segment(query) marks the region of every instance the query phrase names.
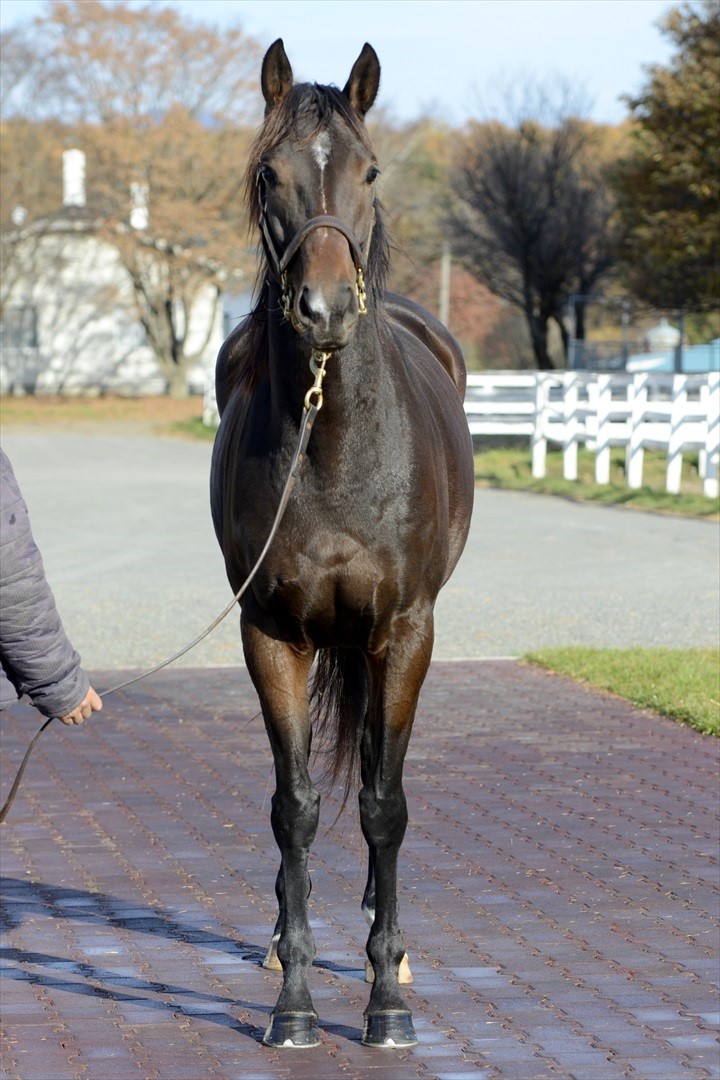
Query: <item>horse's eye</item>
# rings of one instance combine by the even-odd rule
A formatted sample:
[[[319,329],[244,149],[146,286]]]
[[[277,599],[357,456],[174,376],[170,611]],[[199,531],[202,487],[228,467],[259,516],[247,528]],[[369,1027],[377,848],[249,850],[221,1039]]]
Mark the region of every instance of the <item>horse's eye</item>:
[[[278,181],[277,175],[273,169],[268,165],[262,164],[258,171],[258,180],[262,180],[267,187],[273,187],[277,185]]]
[[[365,184],[372,185],[381,172],[375,165],[371,166],[366,175]]]

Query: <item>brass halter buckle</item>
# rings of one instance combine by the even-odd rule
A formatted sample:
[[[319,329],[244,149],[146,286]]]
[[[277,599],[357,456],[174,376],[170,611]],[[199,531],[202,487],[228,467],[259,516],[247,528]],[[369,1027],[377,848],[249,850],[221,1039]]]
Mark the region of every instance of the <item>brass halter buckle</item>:
[[[299,335],[302,335],[303,329],[294,311],[293,304],[293,290],[288,281],[287,272],[283,271],[281,278],[281,306],[283,317],[288,320]]]
[[[315,378],[313,386],[307,391],[304,401],[304,408],[309,411],[314,406],[317,412],[321,409],[323,404],[323,398],[322,383],[326,373],[326,364],[332,353],[313,349],[311,354],[310,365],[311,371]]]
[[[358,315],[362,316],[367,314],[366,300],[367,296],[363,269],[358,265],[356,273],[356,279],[355,286],[358,303]]]

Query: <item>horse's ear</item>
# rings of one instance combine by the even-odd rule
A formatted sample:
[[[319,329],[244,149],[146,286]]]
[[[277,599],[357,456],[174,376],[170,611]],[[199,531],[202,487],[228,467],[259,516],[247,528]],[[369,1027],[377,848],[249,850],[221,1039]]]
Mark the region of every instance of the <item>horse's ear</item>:
[[[266,104],[266,113],[272,110],[286,97],[292,86],[293,78],[293,72],[285,51],[282,39],[277,39],[269,48],[263,60],[261,75],[261,83],[262,91]]]
[[[343,92],[348,98],[351,104],[363,117],[374,103],[378,91],[380,79],[380,64],[377,54],[370,44],[365,43],[359,57],[354,64],[349,78]]]

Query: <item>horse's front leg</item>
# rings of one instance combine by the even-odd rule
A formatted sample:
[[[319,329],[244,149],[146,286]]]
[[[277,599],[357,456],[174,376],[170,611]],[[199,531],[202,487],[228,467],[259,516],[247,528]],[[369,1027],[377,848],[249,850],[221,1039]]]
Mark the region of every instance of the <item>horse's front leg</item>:
[[[266,1045],[305,1047],[320,1044],[317,1020],[307,983],[308,972],[316,952],[308,919],[309,875],[307,867],[309,851],[317,830],[320,798],[308,772],[310,744],[307,681],[313,657],[312,651],[298,652],[285,643],[271,639],[250,623],[242,620],[243,642],[248,669],[259,696],[275,763],[276,789],[272,799],[271,824],[282,858],[276,886],[280,913],[274,937],[276,953],[283,970],[283,985],[263,1040]]]
[[[419,694],[430,660],[433,636],[432,612],[430,608],[398,620],[393,637],[384,657],[369,661],[372,686],[368,737],[364,740],[363,785],[360,794],[360,813],[362,830],[368,844],[371,870],[364,902],[367,911],[374,894],[374,911],[367,947],[368,958],[374,970],[374,980],[365,1016],[363,1039],[364,1045],[386,1047],[415,1045],[417,1041],[410,1012],[399,987],[399,969],[405,953],[398,924],[397,903],[397,862],[408,819],[406,802],[402,784],[403,765]]]

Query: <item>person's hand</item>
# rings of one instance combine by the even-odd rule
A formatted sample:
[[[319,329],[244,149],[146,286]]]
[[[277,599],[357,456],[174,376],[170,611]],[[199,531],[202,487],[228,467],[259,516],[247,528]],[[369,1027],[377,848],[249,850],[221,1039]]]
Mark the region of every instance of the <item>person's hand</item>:
[[[83,701],[73,710],[59,718],[65,725],[79,725],[93,713],[102,709],[102,701],[94,689],[90,687]]]

